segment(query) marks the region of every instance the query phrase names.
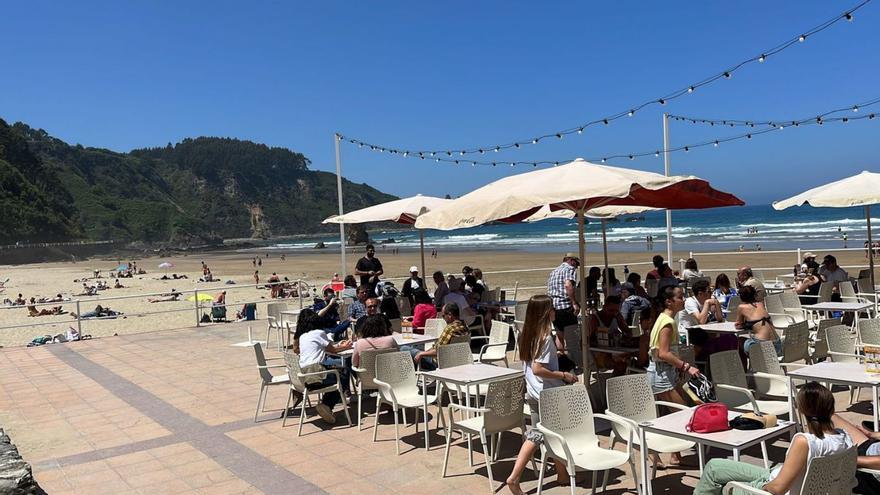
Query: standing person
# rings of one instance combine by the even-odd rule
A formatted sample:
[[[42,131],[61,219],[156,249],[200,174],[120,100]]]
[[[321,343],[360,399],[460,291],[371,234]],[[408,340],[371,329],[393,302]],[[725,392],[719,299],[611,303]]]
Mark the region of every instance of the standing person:
[[[271,292],[269,297],[274,298],[279,297],[281,289],[280,279],[276,272],[273,272],[267,282],[269,283]]]
[[[262,265],[262,258],[258,256],[257,259],[257,263],[258,267],[261,267]]]
[[[543,442],[543,435],[534,427],[540,421],[538,416],[540,393],[542,389],[577,383],[578,379],[574,374],[560,371],[555,340],[551,335],[553,322],[556,318],[552,298],[545,295],[535,295],[530,298],[527,308],[522,332],[519,338],[519,352],[525,375],[527,401],[530,407],[532,428],[528,432],[518,455],[513,469],[505,484],[514,495],[520,495],[524,493],[518,483],[527,465]],[[554,459],[558,484],[569,486],[569,476],[563,463]]]
[[[844,232],[842,237],[843,241],[843,247],[846,248],[847,248],[847,241],[848,237],[846,232]]]
[[[259,270],[255,271],[253,276],[254,282],[254,284],[258,285],[260,283],[259,274]]]
[[[816,382],[809,382],[801,388],[796,397],[797,409],[807,418],[806,431],[794,435],[782,466],[771,470],[741,462],[724,459],[712,459],[706,465],[699,482],[695,488],[694,495],[721,495],[724,486],[730,481],[739,481],[774,494],[800,494],[803,488],[803,484],[809,462],[812,458],[827,456],[841,452],[854,445],[853,440],[845,430],[836,428],[833,419],[835,408],[834,396],[829,390]],[[855,477],[855,473],[842,473],[848,476]],[[850,486],[856,487],[855,479]]]
[[[657,297],[657,304],[660,310],[651,331],[650,344],[651,358],[647,373],[653,393],[661,400],[682,404],[686,404],[681,391],[676,385],[679,373],[685,373],[693,377],[701,374],[698,368],[682,360],[678,355],[679,334],[675,317],[678,312],[684,309],[684,302],[683,289],[677,286],[668,286],[660,290]]]
[[[419,271],[417,266],[410,266],[410,277],[404,283],[402,289],[402,295],[408,299],[411,308],[415,307],[414,293],[419,290],[425,290],[426,288],[424,281],[419,275]]]
[[[550,273],[547,284],[547,295],[551,298],[555,315],[553,324],[558,332],[562,332],[566,326],[578,324],[577,315],[580,311],[575,292],[577,281],[577,269],[580,264],[580,258],[575,253],[568,253],[564,255],[562,263]]]
[[[599,286],[599,281],[601,274],[601,270],[597,267],[594,266],[589,269],[586,280],[584,282],[586,285],[586,292],[587,300],[586,302],[587,308],[594,308],[598,306],[599,296],[598,290]]]
[[[253,267],[256,267],[256,257],[253,257],[252,259],[252,263]]]
[[[664,263],[664,259],[661,255],[656,255],[652,257],[652,262],[654,269],[648,272],[645,277],[646,280],[653,279],[660,279],[660,268]]]
[[[370,295],[375,295],[375,287],[379,281],[379,277],[384,273],[382,264],[379,259],[375,257],[375,247],[371,244],[366,245],[366,255],[358,260],[355,269],[355,275],[360,276],[360,286],[369,286]]]
[[[433,296],[434,304],[438,311],[440,310],[445,302],[446,295],[449,293],[449,289],[442,271],[435,271],[432,277],[436,287]]]

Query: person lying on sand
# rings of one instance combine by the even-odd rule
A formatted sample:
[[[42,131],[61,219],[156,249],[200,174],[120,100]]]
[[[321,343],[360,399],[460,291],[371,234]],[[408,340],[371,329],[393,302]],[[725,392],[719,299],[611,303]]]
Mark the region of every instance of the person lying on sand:
[[[54,315],[63,314],[62,306],[56,306],[51,309],[45,309],[37,310],[35,305],[36,303],[35,297],[31,297],[30,303],[27,307],[29,317],[35,317],[47,315]]]
[[[114,317],[122,314],[123,313],[114,311],[109,308],[102,307],[101,305],[96,305],[95,310],[84,313],[78,316],[76,313],[70,313],[73,318],[78,318],[82,319],[104,317]]]
[[[124,287],[117,278],[114,285],[114,288],[124,288]]]
[[[174,289],[170,292],[172,293],[164,294],[160,297],[156,298],[148,298],[148,302],[152,303],[165,302],[178,301],[181,294]]]

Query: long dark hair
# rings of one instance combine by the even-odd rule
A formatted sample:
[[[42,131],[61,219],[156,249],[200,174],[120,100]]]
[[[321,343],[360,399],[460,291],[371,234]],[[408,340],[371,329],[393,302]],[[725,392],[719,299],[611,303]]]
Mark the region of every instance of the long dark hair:
[[[380,314],[366,316],[360,328],[359,333],[361,337],[368,338],[373,338],[387,336],[391,334],[384,316]]]
[[[798,391],[796,402],[798,410],[803,414],[806,420],[809,432],[819,438],[824,438],[824,433],[834,431],[834,426],[831,418],[835,410],[835,399],[832,393],[825,387],[817,382],[809,382]]]
[[[303,308],[300,313],[297,320],[297,326],[294,335],[294,339],[299,339],[304,334],[310,331],[323,328],[322,322],[323,320],[312,308]]]
[[[730,281],[727,275],[721,272],[716,278],[715,283],[715,289],[725,288],[729,291],[731,287]]]
[[[525,319],[522,332],[520,336],[519,348],[520,360],[524,362],[530,362],[541,353],[541,347],[546,339],[551,335],[553,306],[551,298],[547,295],[539,294],[531,297],[527,306]]]

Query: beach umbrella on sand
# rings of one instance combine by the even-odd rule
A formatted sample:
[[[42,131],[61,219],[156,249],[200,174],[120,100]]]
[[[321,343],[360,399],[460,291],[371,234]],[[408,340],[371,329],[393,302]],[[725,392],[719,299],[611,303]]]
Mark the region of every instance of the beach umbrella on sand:
[[[166,276],[167,274],[167,269],[175,266],[174,265],[174,264],[170,262],[163,262],[158,265],[158,267],[165,270]]]
[[[871,205],[880,204],[880,173],[875,173],[864,171],[859,174],[811,189],[795,196],[772,204],[775,210],[782,210],[794,206],[808,204],[814,207],[847,207],[864,206],[866,218],[870,274],[872,290],[875,286],[874,262],[871,220]]]
[[[213,301],[213,297],[209,294],[202,293],[198,293],[197,297],[199,302],[209,301]],[[192,295],[187,298],[187,302],[188,301],[192,302],[196,300],[196,295]]]
[[[609,206],[641,206],[668,209],[701,209],[717,207],[743,205],[743,201],[732,195],[712,188],[707,181],[693,176],[668,176],[636,170],[593,164],[579,158],[567,164],[507,177],[489,184],[420,216],[416,221],[416,228],[431,228],[445,230],[478,226],[493,221],[521,221],[527,219],[546,206],[553,212],[568,209],[578,217],[579,257],[585,259],[584,219],[592,209]],[[581,304],[582,354],[586,360],[587,351],[585,307]],[[582,262],[579,268],[579,279],[585,281],[585,268]],[[586,300],[586,284],[581,283],[581,302]]]
[[[115,271],[120,272],[124,271],[129,269],[129,265],[126,263],[122,263],[115,268]]]
[[[344,214],[327,218],[322,223],[348,224],[389,221],[401,224],[410,225],[415,224],[417,218],[424,213],[450,202],[451,200],[429,196],[425,196],[419,195],[383,203]],[[424,252],[424,233],[420,228],[420,252],[422,276],[426,278]]]

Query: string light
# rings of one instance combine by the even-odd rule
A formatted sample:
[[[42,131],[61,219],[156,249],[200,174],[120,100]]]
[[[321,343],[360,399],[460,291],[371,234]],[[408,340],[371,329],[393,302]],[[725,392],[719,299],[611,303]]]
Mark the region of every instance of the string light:
[[[720,120],[670,114],[669,118],[676,121],[687,122],[694,124],[707,124],[711,126],[717,124],[726,125],[732,127],[740,126],[754,128],[757,126],[780,127],[785,127],[780,122],[789,122],[789,126],[796,126],[805,119],[752,120],[744,120],[728,119]],[[810,119],[816,119],[816,123],[821,123],[821,121],[827,117],[844,112],[849,112],[858,113],[859,109],[868,107],[875,105],[880,104],[880,98],[871,100],[844,107],[837,108],[817,115]]]
[[[633,116],[637,111],[654,104],[665,105],[670,101],[691,93],[703,86],[711,84],[720,79],[731,79],[734,72],[753,62],[763,63],[769,57],[779,53],[800,42],[805,41],[807,37],[822,32],[842,20],[852,21],[854,12],[871,2],[873,0],[862,0],[859,4],[840,14],[806,31],[799,35],[761,52],[760,55],[751,57],[694,83],[660,97],[648,100],[636,105],[629,105],[627,110],[589,121],[580,125],[540,135],[530,139],[513,141],[506,144],[499,144],[492,146],[483,146],[461,149],[461,154],[479,153],[481,149],[487,149],[491,148],[497,151],[513,148],[519,149],[523,144],[538,144],[542,139],[559,135],[564,136],[569,134],[582,133],[585,128],[601,123],[607,124],[625,116]],[[441,150],[407,150],[407,156],[420,153],[441,152]],[[360,146],[370,144],[357,139],[348,138],[349,142],[356,143]],[[377,146],[374,150],[382,151],[390,148]]]

